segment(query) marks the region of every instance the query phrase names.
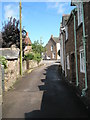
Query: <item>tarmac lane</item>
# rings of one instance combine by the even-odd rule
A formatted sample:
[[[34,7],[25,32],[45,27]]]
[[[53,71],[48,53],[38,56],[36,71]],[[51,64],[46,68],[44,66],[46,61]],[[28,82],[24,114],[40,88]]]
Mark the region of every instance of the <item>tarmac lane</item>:
[[[3,118],[88,118],[88,115],[87,110],[83,104],[80,100],[74,93],[72,89],[62,80],[60,75],[58,71],[58,67],[59,63],[54,61],[53,62],[47,61],[46,64],[38,68],[37,68],[30,73],[25,74],[20,80],[18,80],[12,89],[4,94],[3,99]]]

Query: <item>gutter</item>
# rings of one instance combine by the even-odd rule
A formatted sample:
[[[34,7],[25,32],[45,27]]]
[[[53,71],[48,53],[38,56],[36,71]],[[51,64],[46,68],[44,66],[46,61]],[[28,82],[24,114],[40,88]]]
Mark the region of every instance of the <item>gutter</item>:
[[[78,67],[77,54],[77,47],[76,34],[76,18],[75,13],[77,10],[78,9],[74,9],[72,12],[72,14],[74,17],[74,34],[75,46],[75,53],[76,65],[76,86],[80,85],[79,84],[79,83],[78,80],[79,82],[78,77]]]
[[[86,60],[86,40],[85,29],[84,18],[84,14],[83,5],[83,1],[82,4],[82,14],[83,26],[83,41],[84,53],[84,58],[85,70],[85,87],[86,88],[82,89],[82,96],[81,94],[82,97],[86,95],[86,90],[88,89],[87,82],[87,73]]]

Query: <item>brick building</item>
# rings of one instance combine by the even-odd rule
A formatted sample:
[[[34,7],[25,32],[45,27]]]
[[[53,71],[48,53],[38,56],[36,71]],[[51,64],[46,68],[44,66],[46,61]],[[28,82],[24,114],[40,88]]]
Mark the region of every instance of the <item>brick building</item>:
[[[75,87],[78,93],[81,98],[84,98],[84,102],[90,105],[90,47],[89,49],[90,43],[90,13],[89,15],[90,7],[90,2],[80,3],[82,2],[75,3],[73,2],[70,4],[77,7],[72,11],[71,12],[70,16],[69,16],[68,20],[63,28],[65,27],[66,28],[64,32],[66,33],[63,35],[63,39],[65,37],[65,56],[63,56],[65,60],[64,61],[64,65],[66,65],[66,70],[64,67],[65,76],[68,81]],[[60,38],[61,40],[61,35]]]
[[[61,58],[60,57],[58,54],[58,53],[60,49],[60,45],[59,38],[57,37],[53,37],[53,35],[51,35],[51,37],[46,45],[46,59],[56,60]]]
[[[32,50],[31,41],[28,35],[28,31],[26,34],[26,36],[24,40],[25,45],[24,54],[26,54]]]
[[[64,69],[66,69],[65,58],[65,41],[66,37],[65,32],[65,26],[67,21],[69,17],[70,16],[66,14],[65,16],[65,13],[62,17],[62,22],[60,28],[60,33],[59,37],[60,43],[60,49],[61,47],[60,51],[61,59],[62,73],[64,74],[66,70]]]

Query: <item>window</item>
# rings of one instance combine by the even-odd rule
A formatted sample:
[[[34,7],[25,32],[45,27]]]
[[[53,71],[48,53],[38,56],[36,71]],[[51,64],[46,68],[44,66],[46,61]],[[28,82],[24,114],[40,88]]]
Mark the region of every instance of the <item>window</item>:
[[[55,57],[55,52],[54,54],[54,59]]]
[[[81,72],[85,73],[85,69],[84,58],[84,50],[81,50],[80,53],[80,72]]]
[[[78,27],[82,22],[82,3],[78,2],[80,3],[77,5],[78,17]]]
[[[54,60],[55,56],[55,53],[52,53],[52,57]]]
[[[66,25],[65,29],[66,33],[66,41],[68,38],[68,27]]]
[[[53,51],[53,44],[51,47],[51,51]]]
[[[69,55],[67,55],[67,69],[70,69],[69,57]]]

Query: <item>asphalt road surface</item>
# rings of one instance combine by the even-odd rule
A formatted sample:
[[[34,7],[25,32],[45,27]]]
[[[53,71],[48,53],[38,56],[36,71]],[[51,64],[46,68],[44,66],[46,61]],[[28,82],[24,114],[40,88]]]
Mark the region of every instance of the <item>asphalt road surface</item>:
[[[5,93],[4,92],[3,103],[3,118],[87,118],[88,116],[87,111],[85,107],[79,99],[74,93],[72,89],[62,80],[58,71],[58,64],[60,63],[53,61],[45,61],[46,65],[37,68],[30,73],[29,74],[25,74],[22,78],[19,79],[11,90]]]

